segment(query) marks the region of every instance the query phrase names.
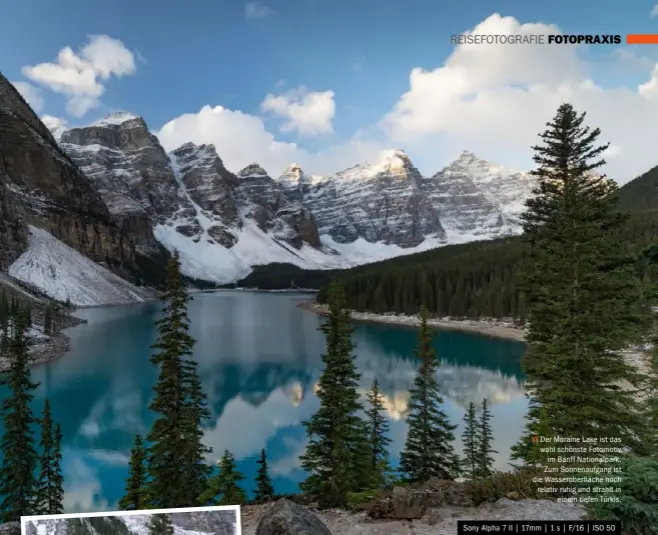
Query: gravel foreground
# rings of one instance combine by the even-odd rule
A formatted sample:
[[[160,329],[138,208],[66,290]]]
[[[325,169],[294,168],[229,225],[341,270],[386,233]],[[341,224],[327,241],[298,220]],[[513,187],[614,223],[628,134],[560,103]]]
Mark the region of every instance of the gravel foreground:
[[[462,520],[583,520],[587,515],[585,508],[579,504],[559,503],[549,500],[523,500],[515,501],[504,498],[492,504],[484,504],[477,507],[466,508],[454,507],[442,507],[430,510],[422,519],[411,521],[374,521],[368,518],[366,513],[350,513],[345,511],[329,510],[315,513],[326,525],[334,535],[454,535],[457,531],[457,521]],[[255,535],[260,518],[273,504],[252,506],[241,507],[242,525],[242,535]]]

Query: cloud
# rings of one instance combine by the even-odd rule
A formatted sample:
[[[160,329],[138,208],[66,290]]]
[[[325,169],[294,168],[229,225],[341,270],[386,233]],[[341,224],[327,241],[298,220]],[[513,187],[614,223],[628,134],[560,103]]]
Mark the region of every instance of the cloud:
[[[83,117],[89,110],[98,106],[105,89],[103,82],[114,76],[118,78],[132,74],[136,71],[135,56],[122,42],[105,35],[91,35],[86,45],[77,53],[68,46],[60,50],[56,62],[23,67],[22,72],[28,79],[51,90],[68,96],[66,112],[76,117]]]
[[[281,132],[288,132],[297,131],[300,135],[311,136],[333,132],[332,121],[335,114],[334,92],[330,90],[322,92],[311,92],[303,86],[281,95],[268,94],[261,104],[261,109],[287,120],[281,127]]]
[[[65,464],[63,471],[65,475],[63,505],[66,512],[91,512],[113,510],[108,501],[103,496],[103,490],[97,470],[93,469],[84,459],[84,454],[76,450],[69,450],[64,454]]]
[[[124,452],[105,450],[91,450],[89,453],[90,458],[99,461],[103,464],[111,466],[129,466],[130,456]]]
[[[40,89],[26,82],[18,81],[13,81],[12,84],[36,113],[40,112],[43,110],[45,103],[42,93]]]
[[[656,18],[654,17],[658,16],[658,4],[657,4],[655,5],[654,5],[650,13],[650,15],[652,18]]]
[[[310,152],[293,143],[284,142],[276,139],[272,133],[268,132],[262,119],[252,115],[218,106],[204,106],[199,112],[181,115],[164,125],[156,134],[167,151],[171,151],[185,143],[191,141],[197,144],[213,144],[228,169],[235,172],[256,161],[275,177],[281,174],[292,162],[296,162],[309,172],[317,174],[327,173],[356,164],[374,157],[384,148],[381,143],[368,134],[359,132],[344,143],[330,146],[325,150],[318,152]]]
[[[47,115],[41,116],[41,120],[46,127],[51,131],[56,130],[60,128],[67,128],[68,123],[65,119],[53,116]]]
[[[658,119],[658,70],[654,69],[649,79],[637,87],[603,88],[587,76],[590,65],[580,57],[577,46],[525,45],[464,45],[458,46],[442,65],[434,70],[414,69],[410,75],[410,87],[380,123],[391,141],[408,149],[413,158],[415,149],[442,146],[444,152],[467,148],[489,159],[506,160],[500,163],[529,162],[530,146],[537,142],[537,136],[562,102],[570,102],[580,111],[587,111],[587,123],[602,129],[601,142],[612,142],[618,149],[608,155],[609,161],[605,171],[620,182],[629,180],[656,164],[652,141]],[[546,34],[559,32],[559,27],[538,23],[521,24],[515,19],[494,14],[476,26],[472,33],[483,34]]]
[[[275,13],[273,9],[264,4],[260,2],[248,2],[245,7],[245,17],[248,19],[260,19],[269,17]]]

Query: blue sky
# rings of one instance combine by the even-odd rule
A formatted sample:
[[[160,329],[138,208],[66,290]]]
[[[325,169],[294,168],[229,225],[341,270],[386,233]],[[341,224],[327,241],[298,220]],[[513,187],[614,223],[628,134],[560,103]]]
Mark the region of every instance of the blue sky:
[[[0,35],[0,68],[11,81],[29,83],[40,114],[63,118],[71,125],[85,124],[115,110],[128,110],[143,116],[154,133],[183,114],[197,114],[205,106],[226,108],[222,125],[198,120],[160,137],[168,150],[186,136],[194,142],[213,142],[230,168],[250,163],[246,148],[232,147],[229,132],[233,129],[243,146],[253,140],[253,160],[263,160],[275,175],[287,157],[299,159],[314,172],[329,172],[372,157],[383,146],[403,147],[425,174],[430,174],[464,148],[508,165],[523,166],[529,164],[528,146],[534,142],[527,134],[541,130],[553,103],[527,105],[544,113],[520,133],[501,136],[482,107],[498,105],[492,95],[502,87],[530,92],[534,85],[554,79],[553,95],[568,78],[573,87],[588,78],[600,89],[610,93],[626,87],[632,92],[649,79],[658,54],[658,47],[592,46],[588,48],[555,47],[530,53],[500,50],[500,74],[509,68],[511,76],[493,75],[479,82],[477,73],[498,62],[479,45],[480,58],[466,58],[466,64],[475,74],[463,83],[473,86],[473,95],[452,95],[463,102],[465,96],[479,102],[477,107],[463,112],[463,122],[484,119],[484,127],[465,132],[457,116],[451,122],[440,118],[460,108],[448,102],[438,106],[428,102],[429,94],[412,95],[407,106],[395,113],[403,95],[410,91],[410,73],[417,67],[429,73],[440,68],[455,51],[449,35],[471,30],[497,13],[521,24],[537,23],[557,25],[563,33],[597,33],[658,32],[658,19],[651,16],[654,3],[638,0],[624,7],[620,2],[595,2],[591,0],[542,2],[498,1],[439,2],[435,0],[267,0],[250,4],[238,0],[142,1],[91,2],[75,0],[59,3],[48,0],[24,0],[20,2],[4,2],[2,31]],[[97,79],[104,92],[72,113],[65,107],[70,96],[53,79],[26,75],[26,68],[55,61],[59,52],[68,46],[79,58],[93,35],[119,41],[132,55],[135,66],[123,75]],[[291,119],[291,102],[310,103],[303,98],[317,93],[317,109],[297,108],[297,115]],[[450,83],[437,79],[435,87],[423,91],[439,95]],[[590,113],[602,116],[610,110],[609,97]],[[527,60],[530,71],[545,69],[530,76],[516,73]],[[646,102],[641,102],[637,117],[647,121]],[[436,116],[436,124],[424,125],[424,114]],[[212,137],[212,129],[227,128],[228,133]],[[591,97],[573,95],[574,100],[589,104]],[[612,142],[619,147],[632,143],[619,137]],[[250,131],[261,123],[268,136]],[[516,99],[502,98],[507,107]],[[269,94],[271,106],[262,106]],[[491,20],[488,31],[497,31]],[[521,120],[529,115],[518,111]]]

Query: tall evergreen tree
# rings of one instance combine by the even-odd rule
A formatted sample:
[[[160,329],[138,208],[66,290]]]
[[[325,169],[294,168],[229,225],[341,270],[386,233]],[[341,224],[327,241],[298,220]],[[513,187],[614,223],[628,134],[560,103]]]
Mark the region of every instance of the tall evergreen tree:
[[[202,505],[241,505],[245,503],[246,499],[245,491],[240,487],[239,482],[245,479],[243,474],[237,470],[233,455],[227,449],[218,464],[219,466],[219,472],[208,480],[208,485],[205,492],[201,496],[199,500]]]
[[[646,449],[649,454],[658,460],[658,336],[654,340],[653,348],[649,355],[649,372],[645,396],[645,407],[644,407],[648,422],[648,431],[645,438]]]
[[[62,501],[63,495],[60,465],[61,456],[57,450],[57,439],[51,414],[49,399],[45,399],[44,404],[44,410],[41,422],[41,439],[40,444],[41,450],[40,463],[40,473],[38,483],[36,510],[41,514],[58,514],[62,512]]]
[[[258,461],[259,468],[257,474],[256,480],[257,486],[254,499],[254,502],[259,503],[264,503],[270,501],[274,498],[274,490],[268,470],[267,458],[265,449],[262,449],[260,457]]]
[[[2,417],[4,433],[0,441],[0,454],[2,458],[2,464],[0,468],[0,495],[2,499],[0,507],[2,522],[17,521],[21,516],[35,514],[38,483],[35,475],[38,459],[32,428],[39,420],[33,415],[30,405],[33,398],[32,392],[39,386],[30,379],[28,359],[28,349],[24,334],[26,326],[24,313],[17,312],[13,319],[13,334],[9,350],[10,366],[0,383],[8,387],[9,395],[2,403]]]
[[[478,477],[486,477],[492,474],[493,470],[492,468],[495,461],[492,455],[497,452],[493,449],[493,430],[491,424],[492,415],[487,402],[486,398],[484,398],[481,405],[481,411],[477,429],[478,433],[477,444],[477,462],[475,475]]]
[[[52,307],[48,304],[45,309],[44,316],[44,334],[49,335],[53,333],[53,320]]]
[[[61,448],[62,442],[62,435],[60,423],[56,422],[54,426],[53,443],[53,452],[52,457],[53,463],[51,471],[51,480],[49,497],[50,499],[50,509],[48,514],[59,514],[63,513],[63,500],[64,496],[63,481],[63,477],[61,468],[62,458],[62,452]]]
[[[207,398],[203,390],[198,373],[198,367],[197,362],[186,358],[183,362],[183,384],[185,396],[183,407],[184,440],[188,451],[186,455],[186,465],[184,473],[188,480],[186,486],[188,493],[185,503],[196,504],[199,496],[205,491],[208,479],[213,469],[206,462],[206,457],[212,453],[212,449],[204,445],[203,440],[204,436],[203,423],[212,417],[207,405]]]
[[[601,156],[609,145],[598,145],[599,129],[591,129],[584,124],[585,114],[578,114],[571,105],[563,103],[541,137],[541,144],[533,147],[537,169],[533,173],[539,184],[534,197],[526,201],[527,209],[523,216],[523,237],[526,253],[521,283],[529,316],[527,339],[528,348],[523,361],[530,401],[526,432],[514,450],[514,456],[532,464],[542,460],[537,447],[531,447],[531,436],[544,434],[552,436],[620,437],[628,447],[638,448],[643,426],[635,393],[643,379],[620,352],[639,339],[646,330],[648,314],[642,308],[641,292],[635,269],[635,261],[624,252],[621,230],[626,217],[617,209],[616,183],[594,172],[605,163]],[[619,382],[631,384],[631,391],[620,389]]]
[[[205,408],[199,403],[203,397],[195,366],[187,357],[191,356],[195,341],[189,334],[189,320],[187,314],[188,294],[180,272],[179,256],[176,251],[169,262],[165,293],[162,298],[165,304],[162,318],[157,323],[159,336],[153,347],[156,351],[150,361],[159,368],[159,378],[154,388],[155,396],[149,408],[157,414],[147,439],[149,444],[147,460],[149,483],[148,493],[154,508],[182,507],[194,505],[200,489],[205,482],[202,478],[202,471],[198,465],[200,457],[207,450],[201,443],[202,432],[199,427]]]
[[[389,424],[384,412],[384,407],[378,381],[379,380],[375,379],[370,390],[367,395],[368,404],[366,410],[370,453],[369,466],[372,476],[372,486],[378,487],[386,484],[386,476],[391,472],[389,460],[388,447],[391,441],[388,436]]]
[[[129,476],[126,484],[125,495],[119,500],[119,508],[122,510],[140,510],[148,508],[149,502],[147,494],[146,455],[146,451],[141,436],[138,434],[135,438],[133,449],[132,447],[129,463]]]
[[[476,477],[478,465],[479,443],[478,424],[477,420],[476,407],[474,402],[470,402],[467,410],[464,416],[464,430],[462,434],[462,439],[464,455],[461,466],[463,475],[467,478],[472,480]]]
[[[299,486],[305,493],[318,501],[323,506],[339,506],[346,503],[348,493],[360,489],[368,459],[364,459],[366,435],[364,423],[358,414],[362,407],[357,389],[360,376],[356,370],[353,353],[352,330],[349,311],[345,307],[345,296],[341,283],[333,282],[329,290],[328,299],[328,312],[324,315],[325,321],[320,328],[326,339],[326,352],[321,356],[325,366],[319,381],[317,394],[321,406],[309,421],[304,422],[309,443],[305,452],[301,457],[302,466],[310,476]]]
[[[428,324],[428,311],[423,307],[420,314],[421,321],[416,356],[420,363],[410,394],[408,421],[408,434],[404,449],[400,458],[400,469],[411,482],[423,482],[434,476],[444,479],[454,479],[459,473],[459,460],[453,451],[454,431],[456,427],[450,423],[448,417],[441,407],[444,401],[441,395],[436,377],[438,362],[432,342],[432,338]]]
[[[160,513],[156,514],[152,514],[149,523],[148,527],[149,531],[149,535],[174,535],[174,527],[169,515],[167,514]]]

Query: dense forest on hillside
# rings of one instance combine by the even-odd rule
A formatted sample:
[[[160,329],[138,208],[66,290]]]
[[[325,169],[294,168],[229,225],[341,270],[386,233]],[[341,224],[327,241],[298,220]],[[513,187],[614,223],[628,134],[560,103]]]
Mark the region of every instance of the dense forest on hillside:
[[[432,314],[439,316],[513,318],[522,322],[524,318],[525,308],[516,286],[516,275],[522,260],[522,249],[519,237],[449,246],[345,270],[325,271],[307,271],[288,264],[271,265],[258,268],[248,277],[239,282],[237,286],[276,289],[295,287],[304,288],[324,288],[334,278],[341,278],[345,285],[349,308],[361,311],[417,314],[422,304],[426,305]],[[620,208],[630,213],[625,232],[625,240],[631,253],[638,254],[647,246],[658,242],[658,167],[657,166],[619,189]],[[643,277],[658,281],[657,268],[638,261],[638,267]],[[320,290],[317,300],[324,301],[324,291]]]

